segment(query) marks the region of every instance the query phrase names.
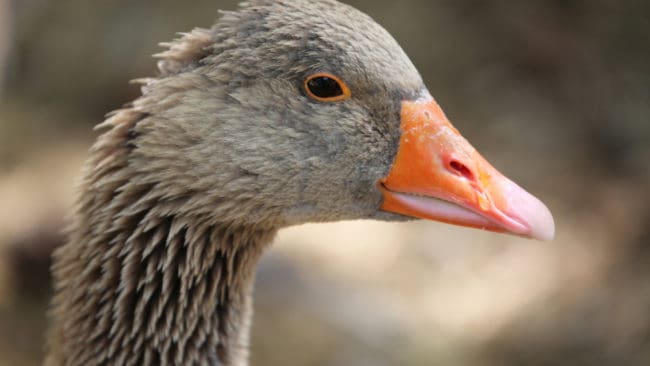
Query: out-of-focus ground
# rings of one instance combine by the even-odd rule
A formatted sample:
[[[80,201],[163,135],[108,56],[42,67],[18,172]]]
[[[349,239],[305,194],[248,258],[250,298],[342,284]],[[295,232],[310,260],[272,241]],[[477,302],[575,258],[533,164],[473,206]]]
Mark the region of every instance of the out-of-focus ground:
[[[495,166],[543,199],[555,213],[557,240],[543,243],[428,222],[398,224],[359,222],[304,226],[283,231],[258,270],[252,365],[497,365],[650,365],[650,1],[534,1],[398,1],[358,0],[349,2],[372,15],[394,35],[412,57],[434,94],[454,123]],[[153,74],[155,65],[149,55],[158,51],[155,43],[172,39],[175,32],[213,24],[218,8],[233,9],[234,1],[102,1],[0,0],[0,365],[38,365],[41,358],[50,280],[48,274],[49,252],[63,241],[59,232],[74,195],[73,183],[93,138],[92,126],[107,112],[136,97],[139,91],[127,80]]]

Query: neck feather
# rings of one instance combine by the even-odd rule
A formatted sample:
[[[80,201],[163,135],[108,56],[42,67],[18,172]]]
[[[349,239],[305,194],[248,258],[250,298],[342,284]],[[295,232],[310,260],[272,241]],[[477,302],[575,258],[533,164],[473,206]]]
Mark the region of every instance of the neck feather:
[[[55,330],[51,335],[51,354],[59,358],[54,364],[105,365],[119,364],[124,365],[242,365],[246,364],[252,301],[251,296],[255,267],[265,245],[272,239],[273,233],[256,229],[214,226],[190,226],[186,220],[168,216],[152,229],[108,234],[103,245],[92,244],[92,249],[86,242],[73,242],[57,251],[55,271],[57,290],[54,306]]]
[[[73,222],[69,242],[55,253],[54,276],[56,294],[51,311],[53,322],[49,335],[47,365],[203,365],[242,366],[247,364],[248,334],[252,311],[251,295],[256,264],[264,248],[273,239],[275,228],[229,224],[211,218],[175,213],[170,207],[178,203],[178,198],[171,202],[165,200],[154,184],[138,184],[128,172],[128,143],[120,135],[129,133],[118,126],[98,140],[86,170],[80,199]]]

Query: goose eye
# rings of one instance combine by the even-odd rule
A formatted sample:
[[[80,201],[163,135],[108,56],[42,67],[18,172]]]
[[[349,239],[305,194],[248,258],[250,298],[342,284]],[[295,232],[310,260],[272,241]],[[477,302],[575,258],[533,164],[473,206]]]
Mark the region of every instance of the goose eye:
[[[305,82],[305,90],[310,97],[316,100],[324,102],[331,102],[344,100],[349,98],[351,95],[350,91],[346,85],[336,76],[329,74],[316,74],[316,75],[309,76]]]

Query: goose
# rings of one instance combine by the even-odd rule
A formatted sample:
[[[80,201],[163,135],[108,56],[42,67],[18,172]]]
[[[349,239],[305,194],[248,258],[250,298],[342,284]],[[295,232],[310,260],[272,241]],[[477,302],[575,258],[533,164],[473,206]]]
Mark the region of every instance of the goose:
[[[200,365],[247,366],[254,277],[257,262],[281,228],[307,223],[357,219],[396,221],[421,218],[544,240],[554,237],[554,221],[546,205],[494,169],[453,127],[424,84],[416,68],[388,32],[359,10],[333,0],[250,0],[234,11],[223,12],[214,26],[182,34],[157,56],[159,76],[140,80],[142,96],[109,116],[97,127],[103,131],[90,150],[65,245],[54,252],[54,291],[45,365]]]

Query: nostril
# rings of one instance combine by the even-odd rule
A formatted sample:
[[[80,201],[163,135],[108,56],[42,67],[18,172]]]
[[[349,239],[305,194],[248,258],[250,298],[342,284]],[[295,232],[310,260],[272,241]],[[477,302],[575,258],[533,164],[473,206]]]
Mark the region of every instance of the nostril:
[[[451,160],[448,165],[449,165],[450,170],[456,174],[462,176],[467,179],[472,181],[475,180],[474,174],[472,172],[466,165],[456,160]]]

